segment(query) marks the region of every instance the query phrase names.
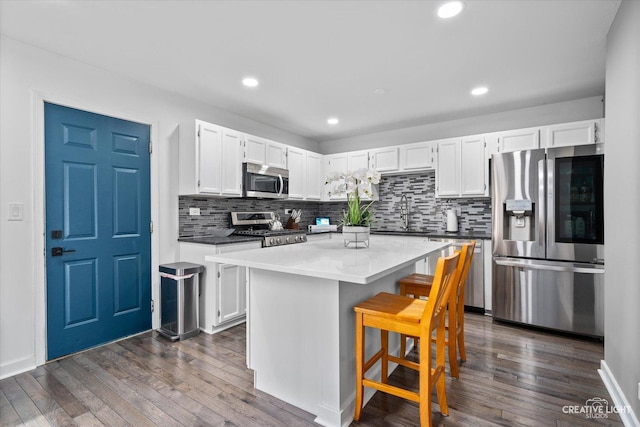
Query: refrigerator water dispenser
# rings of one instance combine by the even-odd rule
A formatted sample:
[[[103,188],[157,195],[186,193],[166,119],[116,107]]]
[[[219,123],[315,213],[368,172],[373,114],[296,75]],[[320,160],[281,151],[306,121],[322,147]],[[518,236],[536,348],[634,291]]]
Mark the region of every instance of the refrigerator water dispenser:
[[[509,199],[505,201],[503,213],[504,217],[504,237],[506,240],[525,241],[531,241],[535,240],[535,215],[534,204],[531,200],[523,199]]]

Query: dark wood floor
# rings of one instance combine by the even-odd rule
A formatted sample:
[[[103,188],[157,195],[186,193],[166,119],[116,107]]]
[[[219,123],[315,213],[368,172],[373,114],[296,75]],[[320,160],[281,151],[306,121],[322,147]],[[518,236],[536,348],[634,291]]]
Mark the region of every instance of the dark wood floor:
[[[252,373],[245,365],[245,329],[242,325],[213,336],[204,334],[182,342],[171,343],[151,332],[84,352],[0,381],[0,425],[152,426],[190,425],[195,426],[315,426],[311,415],[252,388]],[[550,426],[621,425],[618,415],[609,415],[608,419],[589,420],[584,415],[563,413],[564,405],[581,406],[589,399],[596,397],[610,399],[596,371],[603,356],[602,343],[553,335],[494,323],[486,315],[466,314],[467,362],[462,365],[460,380],[446,379],[451,416],[443,418],[437,411],[434,415],[434,425],[467,426]],[[377,392],[364,410],[362,420],[353,426],[415,426],[419,425],[417,404]],[[393,382],[417,386],[416,374],[399,367],[391,378]]]

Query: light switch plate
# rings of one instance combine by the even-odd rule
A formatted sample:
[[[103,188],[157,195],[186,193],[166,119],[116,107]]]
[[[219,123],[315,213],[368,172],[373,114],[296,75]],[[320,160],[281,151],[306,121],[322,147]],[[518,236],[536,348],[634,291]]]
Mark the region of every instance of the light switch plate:
[[[190,207],[189,210],[189,215],[193,216],[197,216],[201,215],[200,210],[200,208],[196,208]]]
[[[9,215],[8,220],[11,221],[23,221],[24,217],[24,207],[22,202],[10,202],[8,203],[9,209]]]

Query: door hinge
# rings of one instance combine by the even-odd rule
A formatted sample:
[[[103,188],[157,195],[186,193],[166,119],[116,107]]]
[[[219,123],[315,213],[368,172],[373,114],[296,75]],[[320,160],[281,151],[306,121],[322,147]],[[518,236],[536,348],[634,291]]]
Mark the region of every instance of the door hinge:
[[[217,273],[217,277],[220,278],[221,276],[221,274],[219,270]]]
[[[155,308],[155,303],[153,299],[151,301],[151,312],[154,312]]]
[[[217,312],[217,316],[219,320],[220,319],[221,313],[219,309]]]
[[[150,224],[150,233],[153,233],[154,228],[153,225],[153,221],[151,221]]]
[[[200,129],[198,129],[197,134],[198,139],[200,136]]]
[[[151,140],[149,143],[149,154],[152,154],[153,150],[153,146]]]
[[[198,180],[197,183],[197,187],[200,187],[200,180]]]

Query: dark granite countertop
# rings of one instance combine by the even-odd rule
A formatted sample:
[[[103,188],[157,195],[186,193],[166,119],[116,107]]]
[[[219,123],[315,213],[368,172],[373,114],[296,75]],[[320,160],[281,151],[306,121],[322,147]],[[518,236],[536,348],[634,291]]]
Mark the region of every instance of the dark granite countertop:
[[[377,230],[372,230],[371,234],[390,235],[413,236],[419,237],[438,238],[463,239],[476,239],[491,240],[491,234],[483,231],[479,232],[470,231],[448,232],[442,230],[408,231]]]
[[[178,242],[184,242],[205,244],[214,245],[221,245],[248,242],[261,241],[262,237],[251,236],[235,235],[231,235],[226,237],[214,236],[204,236],[188,237],[178,238]]]

